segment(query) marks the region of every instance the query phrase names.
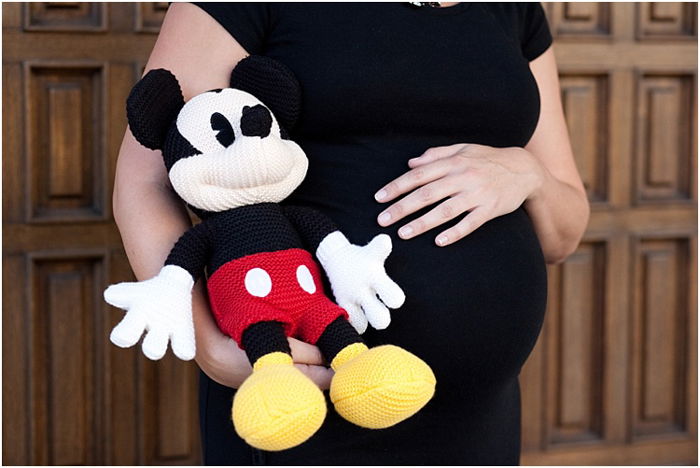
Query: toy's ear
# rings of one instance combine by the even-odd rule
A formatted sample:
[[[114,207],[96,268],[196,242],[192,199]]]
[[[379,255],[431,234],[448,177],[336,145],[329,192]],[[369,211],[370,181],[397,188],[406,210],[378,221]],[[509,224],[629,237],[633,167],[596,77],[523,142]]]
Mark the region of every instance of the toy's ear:
[[[184,105],[184,99],[177,79],[170,71],[163,69],[153,69],[148,72],[132,89],[127,100],[127,117],[129,126],[134,136],[142,145],[151,149],[162,149],[168,129]]]
[[[301,102],[301,88],[297,79],[291,70],[283,64],[268,57],[252,55],[242,59],[236,66],[231,74],[230,87],[248,92],[257,98],[269,108],[277,119],[280,126],[287,130],[291,130],[299,117]]]

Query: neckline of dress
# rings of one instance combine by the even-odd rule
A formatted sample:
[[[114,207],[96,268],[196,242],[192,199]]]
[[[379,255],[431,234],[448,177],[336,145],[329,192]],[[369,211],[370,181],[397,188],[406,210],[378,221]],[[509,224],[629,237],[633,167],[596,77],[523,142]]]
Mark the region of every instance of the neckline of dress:
[[[409,6],[418,13],[422,14],[441,15],[453,15],[461,13],[465,11],[472,3],[466,2],[460,2],[455,5],[448,6],[442,7],[428,7],[430,6],[415,7],[408,5]]]

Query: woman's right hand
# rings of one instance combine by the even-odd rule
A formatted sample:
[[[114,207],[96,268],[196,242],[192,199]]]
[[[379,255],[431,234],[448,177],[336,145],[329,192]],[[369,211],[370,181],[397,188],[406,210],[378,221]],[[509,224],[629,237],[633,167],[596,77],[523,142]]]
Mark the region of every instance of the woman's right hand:
[[[246,354],[231,338],[223,334],[217,327],[210,310],[201,282],[195,286],[193,293],[193,314],[197,347],[196,362],[205,374],[215,381],[222,385],[233,388],[238,388],[251,373],[252,369]],[[296,366],[323,390],[328,389],[334,371],[324,366],[322,355],[317,347],[289,337],[293,358]]]

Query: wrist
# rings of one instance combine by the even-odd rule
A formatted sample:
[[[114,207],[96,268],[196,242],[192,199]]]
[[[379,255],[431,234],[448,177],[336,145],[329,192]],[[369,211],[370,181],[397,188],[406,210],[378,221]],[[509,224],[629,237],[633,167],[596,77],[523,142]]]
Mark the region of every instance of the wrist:
[[[531,201],[535,201],[541,198],[547,190],[547,188],[553,179],[552,175],[544,165],[531,153],[523,149],[524,150],[530,162],[530,173],[532,176],[532,181],[529,193],[526,197],[526,202]]]

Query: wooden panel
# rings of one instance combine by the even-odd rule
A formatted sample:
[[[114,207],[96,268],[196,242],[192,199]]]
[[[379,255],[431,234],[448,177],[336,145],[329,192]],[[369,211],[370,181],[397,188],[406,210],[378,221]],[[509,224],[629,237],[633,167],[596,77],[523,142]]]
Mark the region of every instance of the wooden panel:
[[[558,2],[546,4],[546,5],[551,32],[557,39],[571,37],[582,37],[604,38],[610,36],[610,24],[611,6],[609,3],[595,2],[571,2],[565,3]]]
[[[606,245],[602,242],[584,244],[558,268],[552,298],[556,304],[549,322],[547,365],[549,375],[545,409],[548,414],[547,422],[548,444],[558,444],[602,439],[603,345],[604,330],[602,326],[605,308],[606,284]]]
[[[29,31],[48,31],[99,32],[106,30],[106,9],[103,3],[85,2],[31,2],[24,4],[24,30]]]
[[[103,463],[114,465],[131,465],[144,464],[140,458],[143,436],[143,425],[140,420],[141,404],[140,394],[143,388],[143,384],[139,377],[139,360],[143,358],[140,347],[136,346],[128,349],[119,348],[108,343],[108,353],[112,371],[109,381],[110,401],[111,439],[111,449]],[[109,283],[124,281],[135,281],[126,256],[122,249],[111,254]],[[108,307],[108,329],[117,324],[124,316],[124,311],[114,307]],[[108,339],[106,334],[103,339]]]
[[[681,74],[640,73],[637,78],[638,84],[635,155],[636,159],[636,199],[638,203],[648,202],[687,200],[691,198],[691,185],[694,179],[692,157],[694,120],[693,115],[693,76]]]
[[[571,71],[567,71],[560,76],[562,102],[564,109],[578,168],[580,172],[590,201],[595,202],[604,202],[608,200],[608,159],[609,127],[609,80],[607,74],[583,73],[575,73]]]
[[[643,2],[637,4],[638,14],[638,22],[637,26],[638,38],[643,39],[686,39],[690,40],[697,37],[697,2]]]
[[[147,385],[145,400],[145,463],[151,465],[188,465],[201,463],[196,448],[199,439],[197,397],[197,369],[193,363],[182,363],[169,352],[164,358],[156,363],[144,362],[143,377]]]
[[[51,222],[105,219],[104,207],[106,178],[104,159],[104,107],[105,65],[52,64],[30,63],[25,66],[27,115],[27,138],[26,143],[29,167],[26,176],[29,189],[28,208],[30,222]]]
[[[2,327],[2,351],[3,355],[2,374],[2,459],[3,465],[30,465],[29,443],[30,429],[28,415],[29,411],[28,392],[26,375],[27,363],[26,343],[27,317],[23,312],[27,310],[25,290],[13,278],[26,278],[26,263],[22,255],[8,255],[3,250],[3,261],[2,304],[3,308]]]
[[[134,4],[136,11],[135,17],[136,19],[136,31],[139,32],[155,33],[159,32],[162,22],[168,7],[168,2],[140,2]]]
[[[104,308],[100,301],[104,278],[104,254],[63,253],[32,254],[28,257],[31,311],[28,341],[29,345],[28,367],[30,386],[32,458],[34,464],[50,464],[73,465],[94,464],[100,459],[103,440],[103,381],[108,368],[104,360],[105,331],[102,317]]]
[[[634,330],[632,344],[633,353],[632,406],[632,430],[635,437],[645,437],[687,432],[688,422],[686,417],[688,402],[687,388],[688,378],[686,364],[689,352],[688,329],[690,310],[689,285],[690,267],[688,239],[642,239],[637,242],[635,253],[635,264]]]
[[[3,222],[21,222],[25,216],[25,201],[26,203],[24,176],[26,172],[23,143],[25,129],[23,119],[23,113],[24,109],[21,90],[22,76],[22,67],[18,64],[3,64],[2,69],[3,82],[2,97],[3,125],[2,144],[3,152],[2,165],[3,169],[2,180],[3,189],[2,204]],[[7,4],[3,4],[3,11],[7,8]]]

